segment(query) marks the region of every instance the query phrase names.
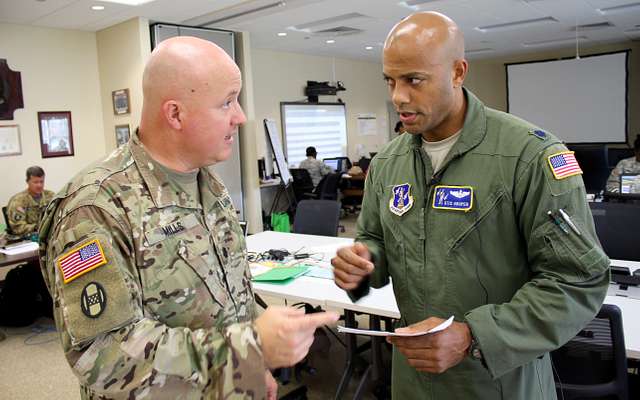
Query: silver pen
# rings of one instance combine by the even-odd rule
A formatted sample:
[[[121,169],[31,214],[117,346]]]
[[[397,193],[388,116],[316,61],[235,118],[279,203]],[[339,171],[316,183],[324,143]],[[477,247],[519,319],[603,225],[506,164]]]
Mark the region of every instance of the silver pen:
[[[559,212],[563,219],[569,226],[577,235],[581,235],[581,234],[577,227],[570,218],[568,214],[562,209],[558,209]]]

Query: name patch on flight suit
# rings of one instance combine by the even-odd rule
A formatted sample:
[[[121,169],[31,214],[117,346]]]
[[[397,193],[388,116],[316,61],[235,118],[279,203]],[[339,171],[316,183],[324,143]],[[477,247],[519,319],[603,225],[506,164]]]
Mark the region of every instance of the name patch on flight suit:
[[[473,188],[469,186],[449,186],[441,185],[435,187],[435,190],[432,207],[435,209],[440,209],[460,211],[468,211],[472,209],[473,203]]]
[[[414,201],[413,197],[410,193],[411,189],[411,185],[408,183],[397,185],[393,186],[392,191],[392,197],[389,202],[389,209],[392,213],[396,215],[401,216],[412,208]]]

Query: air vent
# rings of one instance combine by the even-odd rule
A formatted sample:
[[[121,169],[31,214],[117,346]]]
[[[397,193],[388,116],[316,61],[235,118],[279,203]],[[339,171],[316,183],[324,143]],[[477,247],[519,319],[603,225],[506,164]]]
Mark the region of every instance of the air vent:
[[[403,2],[408,6],[416,6],[422,4],[437,1],[439,0],[408,0]]]
[[[577,41],[584,41],[589,39],[585,36],[581,36],[575,37],[558,38],[547,40],[526,42],[522,43],[522,46],[527,47],[541,47],[545,46],[563,44],[570,43],[574,43]]]
[[[362,18],[371,18],[361,13],[353,12],[319,20],[309,22],[293,26],[294,30],[308,30],[315,27],[326,25],[331,25],[345,21],[350,20]]]
[[[611,27],[615,26],[614,25],[607,21],[607,22],[594,23],[590,24],[578,25],[576,28],[575,26],[570,29],[570,31],[576,31],[576,29],[579,31],[583,31],[596,30]]]
[[[332,28],[311,32],[315,35],[322,36],[344,36],[356,34],[363,32],[365,32],[361,29],[344,26],[340,26],[338,27]]]
[[[559,22],[554,18],[550,16],[546,17],[534,19],[515,21],[506,23],[476,27],[475,29],[481,32],[489,32],[506,30],[519,28],[527,26],[540,26],[549,23],[554,23]]]
[[[465,55],[469,55],[486,53],[496,51],[492,48],[486,47],[488,48],[484,48],[470,49],[465,51]]]
[[[622,5],[615,6],[602,8],[597,10],[602,14],[607,15],[611,14],[631,12],[640,9],[640,2],[631,3]]]

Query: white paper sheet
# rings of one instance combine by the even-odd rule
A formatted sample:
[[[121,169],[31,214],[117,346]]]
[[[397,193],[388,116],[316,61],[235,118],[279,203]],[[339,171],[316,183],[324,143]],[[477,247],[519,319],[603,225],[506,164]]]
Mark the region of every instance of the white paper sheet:
[[[22,254],[38,250],[39,246],[37,242],[25,242],[20,244],[10,245],[0,249],[0,253],[8,255],[13,255]]]
[[[412,337],[439,332],[447,328],[452,324],[454,316],[452,316],[437,326],[427,331],[411,333],[399,333],[383,331],[369,330],[349,328],[342,326],[338,326],[338,332],[344,333],[364,335],[371,336],[385,336]]]

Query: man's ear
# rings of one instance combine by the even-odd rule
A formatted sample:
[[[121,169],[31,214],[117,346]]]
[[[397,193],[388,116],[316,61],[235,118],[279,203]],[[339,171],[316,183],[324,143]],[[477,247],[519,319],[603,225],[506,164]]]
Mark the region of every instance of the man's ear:
[[[169,100],[162,104],[162,111],[163,115],[167,122],[173,129],[177,130],[181,130],[182,128],[184,110],[183,106],[180,102],[173,100]]]
[[[468,70],[468,62],[464,59],[460,59],[455,61],[454,60],[452,79],[453,77],[453,86],[457,88],[462,86],[467,74]]]

